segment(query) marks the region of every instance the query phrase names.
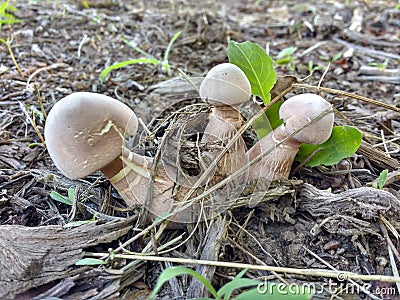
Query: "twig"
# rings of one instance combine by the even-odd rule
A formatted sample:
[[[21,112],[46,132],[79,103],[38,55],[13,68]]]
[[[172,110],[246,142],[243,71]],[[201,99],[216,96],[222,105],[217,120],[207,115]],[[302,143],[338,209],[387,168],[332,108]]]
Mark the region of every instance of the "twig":
[[[370,281],[400,282],[400,277],[389,276],[385,275],[366,275],[345,271],[333,271],[322,269],[299,269],[287,267],[281,267],[257,265],[222,261],[213,261],[192,259],[171,257],[166,257],[141,255],[114,254],[114,258],[119,258],[131,260],[157,261],[196,265],[207,265],[221,267],[226,267],[244,269],[248,269],[264,271],[270,271],[308,276],[334,278],[342,277],[346,276],[348,279]],[[88,257],[108,257],[110,253],[97,253],[87,252],[84,254]]]
[[[26,90],[29,90],[30,81],[31,81],[33,77],[37,75],[39,73],[43,71],[49,70],[52,69],[56,69],[61,67],[65,67],[64,68],[68,66],[68,64],[64,63],[54,63],[49,66],[40,68],[33,72],[29,77],[26,84]]]
[[[77,54],[79,59],[81,55],[81,50],[88,37],[85,33],[80,43],[79,44],[78,49],[78,53]]]
[[[338,280],[342,281],[347,280],[352,284],[357,287],[362,291],[373,299],[377,300],[381,299],[371,293],[367,290],[361,285],[354,281],[354,279],[358,279],[366,281],[368,279],[364,279],[352,277],[347,276],[346,272],[340,272],[334,267],[330,264],[324,260],[312,251],[308,249],[306,247],[302,247],[315,258],[334,271],[338,271],[339,273],[337,277]],[[375,276],[373,275],[359,275],[362,276]],[[374,279],[369,279],[371,280],[373,280]],[[395,278],[397,277],[392,277]]]
[[[352,48],[359,52],[364,53],[369,56],[376,58],[381,59],[384,57],[396,60],[400,60],[400,55],[389,53],[382,51],[372,49],[365,47],[360,46],[349,43],[341,39],[333,37],[333,41],[334,41],[343,45],[349,48]]]
[[[303,88],[315,90],[329,93],[338,95],[352,98],[369,103],[374,105],[379,106],[398,112],[400,112],[400,108],[397,107],[393,105],[388,104],[375,100],[349,92],[338,90],[324,87],[320,87],[306,84],[299,83],[295,83],[294,82],[293,87],[298,88]],[[400,55],[399,58],[400,60]]]

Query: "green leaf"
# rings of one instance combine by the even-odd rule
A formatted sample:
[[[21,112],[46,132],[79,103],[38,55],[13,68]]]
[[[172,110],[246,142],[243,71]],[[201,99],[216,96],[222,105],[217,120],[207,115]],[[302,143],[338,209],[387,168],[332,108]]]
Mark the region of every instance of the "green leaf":
[[[273,130],[273,129],[270,124],[267,116],[265,115],[267,114],[263,114],[254,121],[252,125],[253,129],[256,131],[258,139],[260,139],[267,135],[267,134]]]
[[[140,58],[137,59],[129,60],[114,64],[102,71],[99,77],[100,82],[103,83],[105,78],[108,74],[110,72],[115,69],[118,69],[129,65],[136,64],[146,63],[149,64],[156,64],[154,65],[160,64],[160,61],[156,59]]]
[[[75,265],[103,265],[107,264],[107,262],[100,259],[92,258],[83,258],[75,263]]]
[[[73,204],[73,202],[68,198],[64,196],[63,196],[57,192],[53,191],[50,193],[50,197],[54,200],[65,204],[68,205],[72,206]]]
[[[137,51],[149,59],[152,59],[157,60],[157,58],[150,54],[146,52],[140,48],[136,46],[131,42],[125,39],[122,39],[123,42],[134,49],[135,50]]]
[[[263,100],[265,104],[269,104],[271,97],[270,92],[276,80],[276,74],[273,67],[273,61],[261,47],[255,44],[250,42],[238,43],[234,41],[229,41],[228,48],[228,55],[230,63],[234,64],[240,68],[246,75],[251,85],[252,94],[258,96]]]
[[[332,132],[331,136],[327,141],[322,144],[318,145],[302,144],[298,153],[295,159],[301,162],[305,160],[312,154],[318,151],[306,164],[306,166],[314,167],[320,165],[333,165],[337,163],[342,159],[353,155],[357,150],[361,144],[362,136],[360,132],[356,128],[349,126],[334,126]]]
[[[279,117],[279,110],[281,106],[283,103],[283,101],[278,101],[270,106],[270,107],[265,113],[269,121],[271,127],[274,129],[283,124],[283,122]]]
[[[277,58],[278,60],[284,58],[291,56],[297,49],[297,47],[292,46],[294,47],[289,47],[285,48],[278,53]]]
[[[165,51],[163,61],[167,63],[168,63],[168,60],[169,54],[172,48],[173,43],[178,39],[182,32],[180,31],[178,32],[176,32],[170,41]]]
[[[281,66],[284,65],[288,64],[294,60],[296,58],[294,57],[287,57],[280,59],[276,60],[277,65]]]
[[[380,173],[380,175],[378,181],[378,185],[379,189],[382,189],[385,185],[387,180],[388,174],[388,170],[386,169],[384,170]]]
[[[75,190],[71,187],[69,188],[68,189],[68,195],[69,201],[70,199],[73,203],[75,192]]]
[[[229,300],[231,295],[234,290],[247,287],[252,287],[257,286],[261,283],[260,282],[252,279],[246,278],[235,278],[223,286],[222,286],[218,292],[219,297],[225,297],[222,299],[227,300]]]
[[[281,125],[283,122],[279,117],[279,110],[280,106],[284,103],[281,101],[279,101],[273,104],[272,104],[270,108],[266,111],[264,115],[261,116],[254,121],[252,126],[255,131],[256,131],[258,139],[261,139],[274,129]]]
[[[178,266],[176,267],[172,267],[164,270],[160,275],[158,279],[155,287],[148,299],[154,299],[161,288],[164,284],[166,282],[169,280],[178,276],[185,275],[189,275],[196,278],[197,279],[208,289],[214,298],[219,300],[221,299],[218,295],[216,291],[209,281],[201,275],[194,271],[190,269],[185,267]]]
[[[306,286],[301,286],[292,284],[288,286],[282,283],[274,283],[260,282],[257,288],[246,291],[240,294],[233,299],[236,300],[251,300],[255,299],[260,300],[308,300],[312,298],[313,294],[312,289]]]

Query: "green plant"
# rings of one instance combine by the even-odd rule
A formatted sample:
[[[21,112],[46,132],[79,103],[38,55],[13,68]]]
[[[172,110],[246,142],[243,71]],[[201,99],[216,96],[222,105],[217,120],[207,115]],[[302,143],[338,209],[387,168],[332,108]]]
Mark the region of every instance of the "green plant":
[[[243,270],[236,276],[217,291],[208,280],[198,273],[188,268],[180,266],[168,268],[161,273],[154,289],[148,299],[150,300],[154,299],[161,288],[167,281],[178,276],[184,275],[188,275],[193,277],[200,281],[207,289],[209,291],[213,298],[197,298],[197,300],[210,300],[214,299],[221,300],[227,300],[231,299],[242,300],[250,300],[254,299],[261,300],[267,300],[280,299],[284,300],[295,299],[300,300],[311,299],[313,294],[311,289],[297,289],[293,286],[283,286],[283,284],[277,284],[259,281],[243,277],[247,270]],[[239,292],[239,289],[249,288],[251,289]],[[234,297],[231,297],[233,293],[238,294]]]
[[[388,175],[388,171],[389,170],[385,169],[380,174],[377,182],[373,182],[372,187],[379,189],[381,189],[385,186],[387,179]]]
[[[343,57],[343,53],[340,52],[338,53],[333,57],[331,58],[324,56],[323,56],[318,57],[322,60],[326,61],[330,63],[333,63],[339,60]]]
[[[4,25],[9,25],[19,23],[21,22],[21,20],[17,19],[12,13],[16,11],[17,10],[16,7],[10,4],[10,1],[5,1],[0,3],[0,30],[3,24]]]
[[[389,59],[387,59],[382,63],[372,62],[368,64],[371,66],[373,66],[378,68],[382,70],[385,70],[387,68],[389,61]]]
[[[110,66],[101,72],[99,79],[101,83],[103,83],[107,75],[113,70],[121,68],[129,65],[138,64],[143,64],[141,63],[147,64],[160,65],[165,72],[166,72],[168,76],[172,76],[172,72],[171,67],[168,60],[169,54],[172,48],[173,43],[177,40],[181,33],[181,30],[173,36],[168,45],[166,49],[162,60],[158,59],[152,55],[144,51],[127,40],[123,39],[124,44],[125,43],[143,55],[144,55],[144,58],[138,58],[117,63]]]
[[[312,167],[322,165],[332,165],[337,163],[341,160],[354,154],[360,144],[362,139],[362,135],[356,128],[349,126],[334,126],[330,138],[325,142],[318,145],[302,144],[298,153],[297,152],[296,160],[301,162],[306,161],[305,165]]]
[[[5,44],[7,47],[9,53],[13,62],[17,69],[18,73],[22,76],[24,76],[24,75],[18,63],[17,62],[11,47],[12,40],[9,36],[6,40],[2,38],[0,38],[0,42]]]
[[[293,56],[293,54],[297,49],[297,47],[292,47],[294,46],[285,48],[279,52],[276,58],[276,64],[280,66],[287,65],[288,65],[293,62],[294,58],[295,60],[295,56]]]
[[[321,70],[324,68],[320,65],[314,65],[313,61],[309,61],[308,64],[308,71],[310,74],[314,74],[312,73],[319,70]]]
[[[244,71],[250,82],[253,94],[260,97],[266,106],[270,101],[270,92],[276,81],[276,74],[273,67],[273,62],[267,53],[260,47],[250,42],[240,43],[230,41],[228,47],[228,56],[231,63],[235,64]],[[307,160],[305,164],[309,166],[326,165],[332,165],[344,158],[353,155],[361,143],[361,133],[355,128],[348,126],[335,126],[332,135],[327,141],[322,144],[316,145],[302,145],[295,159],[302,161]],[[256,131],[260,139],[280,125],[278,112],[279,108],[279,104],[271,111],[266,113],[272,126],[269,128],[262,127],[263,123],[261,117],[254,122]],[[282,50],[278,56],[281,59],[280,64],[293,62],[292,54],[296,51],[296,47],[289,47]],[[338,60],[343,55],[339,52],[331,61]],[[334,149],[334,155],[330,152]],[[309,68],[314,66],[309,64]]]
[[[67,197],[62,195],[55,191],[53,191],[50,193],[50,197],[54,200],[67,205],[72,206],[73,204],[75,194],[75,190],[71,187],[68,189],[68,193]]]
[[[230,63],[237,65],[245,73],[251,84],[252,94],[261,98],[265,104],[268,104],[270,100],[270,92],[276,80],[276,74],[273,67],[273,61],[261,47],[255,44],[250,42],[238,43],[234,41],[229,41],[228,48],[228,55]]]
[[[18,19],[12,14],[12,13],[16,11],[16,7],[11,4],[10,5],[10,1],[5,1],[1,3],[0,4],[0,32],[2,28],[2,25],[10,25],[14,24],[19,23],[22,21]],[[16,60],[15,56],[11,48],[12,38],[8,37],[6,39],[2,38],[0,38],[0,42],[6,45],[7,48],[13,62],[17,69],[17,70],[21,76],[25,76],[24,75]]]

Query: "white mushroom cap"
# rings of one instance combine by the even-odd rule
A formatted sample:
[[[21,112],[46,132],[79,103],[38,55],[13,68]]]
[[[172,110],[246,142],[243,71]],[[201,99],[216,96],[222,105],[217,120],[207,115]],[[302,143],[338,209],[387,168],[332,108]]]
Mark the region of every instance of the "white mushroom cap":
[[[280,117],[284,122],[284,128],[287,134],[291,134],[319,116],[321,114],[330,109],[331,112],[328,113],[320,119],[314,121],[308,126],[293,136],[293,138],[302,143],[315,144],[320,144],[326,141],[330,137],[334,121],[334,116],[331,104],[325,100],[321,96],[314,94],[307,93],[294,96],[286,100],[281,106],[279,112]]]
[[[243,71],[235,65],[228,63],[222,63],[210,69],[200,86],[199,93],[203,101],[207,101],[211,104],[216,105],[236,105],[241,104],[249,100],[251,96],[251,86],[249,81]]]
[[[137,133],[138,123],[137,119],[133,111],[126,105],[110,97],[100,94],[85,92],[78,92],[70,95],[57,102],[51,110],[47,118],[44,131],[47,149],[52,159],[59,170],[66,176],[72,179],[81,178],[86,176],[98,170],[111,162],[121,154],[123,143],[124,145],[124,136],[131,136]]]

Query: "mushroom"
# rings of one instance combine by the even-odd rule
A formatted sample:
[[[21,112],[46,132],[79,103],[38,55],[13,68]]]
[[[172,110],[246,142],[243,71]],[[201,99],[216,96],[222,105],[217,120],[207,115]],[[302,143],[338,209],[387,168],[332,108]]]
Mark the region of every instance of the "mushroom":
[[[237,132],[244,122],[238,109],[239,105],[243,104],[251,98],[251,86],[244,72],[238,66],[228,63],[224,63],[211,68],[200,86],[199,93],[202,100],[213,106],[210,114],[209,121],[202,138],[202,142],[208,144],[208,151],[204,153],[203,158],[206,164],[214,160],[221,152],[225,150],[226,145]],[[227,176],[246,164],[246,147],[242,138],[239,138],[235,144],[222,156],[216,167],[214,176],[211,180],[211,185],[222,180]]]
[[[281,106],[279,112],[280,117],[284,123],[272,131],[256,143],[247,153],[250,161],[265,153],[265,156],[251,166],[249,172],[249,180],[254,180],[260,178],[264,178],[271,181],[276,180],[287,179],[290,173],[292,163],[302,143],[315,144],[320,144],[326,141],[330,136],[333,128],[334,116],[331,104],[318,95],[306,93],[294,96],[286,100]]]
[[[124,148],[124,137],[132,136],[136,134],[138,127],[138,122],[135,114],[128,106],[110,97],[96,93],[78,92],[65,97],[55,104],[48,115],[44,130],[47,149],[57,168],[66,176],[71,179],[83,178],[99,169],[109,180],[129,206],[145,205],[148,197],[153,159],[139,155]],[[157,216],[170,212],[174,205],[174,201],[172,197],[172,189],[174,185],[174,178],[168,178],[161,162],[157,167],[154,183],[153,200],[147,207],[151,212]]]

